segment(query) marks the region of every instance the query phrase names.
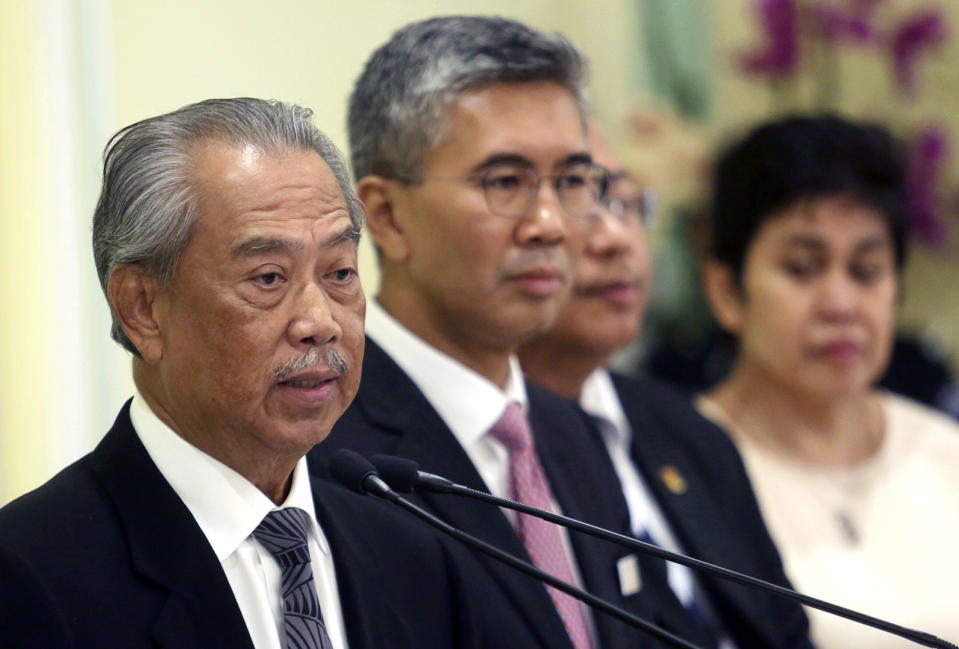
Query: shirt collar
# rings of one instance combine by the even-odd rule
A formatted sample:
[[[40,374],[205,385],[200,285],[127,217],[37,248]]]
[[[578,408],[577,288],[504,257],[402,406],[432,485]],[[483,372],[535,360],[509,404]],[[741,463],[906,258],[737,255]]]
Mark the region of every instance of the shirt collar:
[[[509,361],[509,373],[506,386],[502,389],[473,370],[428,344],[397,321],[376,300],[368,302],[366,321],[366,334],[385,350],[418,387],[464,447],[468,447],[484,435],[500,417],[508,404],[516,401],[527,411],[528,401],[523,376],[518,359],[513,354]]]
[[[598,418],[607,424],[599,426],[604,436],[612,436],[616,443],[624,448],[629,449],[632,431],[623,409],[611,377],[607,369],[603,367],[598,367],[584,381],[579,401],[581,408],[594,417]]]
[[[158,469],[190,511],[221,562],[234,552],[248,538],[270,510],[296,506],[308,513],[310,521],[310,532],[323,553],[329,553],[329,547],[316,521],[312,491],[305,457],[300,459],[294,467],[290,492],[282,505],[278,506],[243,476],[226,465],[187,442],[159,419],[137,390],[129,410],[134,429]]]

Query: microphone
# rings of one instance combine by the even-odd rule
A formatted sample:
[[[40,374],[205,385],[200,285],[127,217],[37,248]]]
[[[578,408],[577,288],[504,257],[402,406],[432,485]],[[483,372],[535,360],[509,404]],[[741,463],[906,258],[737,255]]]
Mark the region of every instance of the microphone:
[[[571,518],[535,508],[512,500],[500,498],[488,493],[457,484],[443,477],[421,471],[417,462],[404,458],[386,455],[373,455],[370,460],[385,482],[400,491],[412,491],[416,489],[464,496],[538,517],[605,540],[616,543],[735,582],[746,584],[856,622],[894,634],[925,646],[946,649],[959,649],[954,645],[931,634],[905,627],[850,609],[741,573],[720,566],[666,550],[657,546]]]
[[[336,453],[329,463],[329,469],[332,476],[343,485],[353,491],[363,494],[371,494],[395,502],[400,498],[392,488],[378,476],[377,470],[371,462],[357,453],[344,449]]]
[[[382,479],[395,490],[404,493],[411,493],[416,486],[440,493],[458,493],[458,489],[467,489],[445,478],[419,470],[419,465],[416,461],[401,457],[386,455],[372,455],[369,460]]]
[[[328,467],[331,475],[343,485],[355,492],[383,498],[405,509],[436,528],[464,543],[526,574],[621,620],[671,645],[685,649],[703,649],[611,603],[563,581],[546,572],[475,537],[454,527],[399,495],[378,475],[377,470],[371,462],[352,450],[340,449],[331,456]],[[397,479],[408,472],[391,475],[390,479]]]

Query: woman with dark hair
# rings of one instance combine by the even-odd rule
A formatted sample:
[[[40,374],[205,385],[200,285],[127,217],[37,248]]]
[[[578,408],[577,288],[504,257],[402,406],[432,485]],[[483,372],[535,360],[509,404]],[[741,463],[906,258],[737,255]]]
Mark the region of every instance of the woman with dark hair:
[[[763,125],[726,151],[717,162],[712,209],[713,245],[703,273],[705,292],[719,323],[738,340],[733,371],[697,402],[702,412],[723,426],[739,448],[769,529],[780,550],[792,582],[800,591],[956,641],[959,636],[959,618],[954,614],[959,565],[952,554],[959,545],[959,426],[944,416],[905,398],[873,388],[889,359],[907,240],[902,149],[884,129],[827,116],[790,118]],[[813,640],[820,649],[900,647],[903,640],[809,609]]]

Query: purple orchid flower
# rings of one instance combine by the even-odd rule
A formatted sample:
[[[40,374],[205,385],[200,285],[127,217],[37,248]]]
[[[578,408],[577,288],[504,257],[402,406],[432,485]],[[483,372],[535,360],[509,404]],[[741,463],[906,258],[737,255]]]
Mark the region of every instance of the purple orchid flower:
[[[939,9],[928,9],[916,13],[900,25],[894,32],[891,39],[891,46],[896,84],[903,94],[910,97],[916,93],[916,65],[921,54],[934,48],[947,39],[947,27]]]
[[[821,2],[813,7],[813,13],[819,26],[822,38],[828,42],[840,42],[844,41],[862,43],[873,43],[879,40],[879,32],[873,24],[875,12],[887,0],[850,0],[848,9],[844,11],[837,8],[833,3]]]
[[[949,156],[949,142],[945,129],[935,125],[929,125],[920,129],[910,143],[909,162],[906,184],[910,229],[917,241],[933,248],[941,248],[946,242],[946,228],[939,215],[940,210],[936,189],[943,168]]]
[[[756,51],[740,55],[739,66],[745,73],[773,78],[780,78],[788,76],[796,70],[799,57],[798,24],[795,0],[754,0],[753,6],[766,37],[766,43]]]

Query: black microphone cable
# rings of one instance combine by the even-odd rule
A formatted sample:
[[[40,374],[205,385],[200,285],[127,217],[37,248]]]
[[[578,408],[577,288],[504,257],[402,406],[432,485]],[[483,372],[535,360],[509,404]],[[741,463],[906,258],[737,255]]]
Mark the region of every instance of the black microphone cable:
[[[343,485],[356,492],[382,498],[405,509],[426,522],[467,545],[476,549],[585,603],[674,646],[686,649],[703,649],[695,645],[588,592],[571,585],[508,553],[452,526],[411,502],[401,497],[377,474],[377,470],[371,462],[357,453],[348,449],[340,449],[329,459],[329,473]]]

